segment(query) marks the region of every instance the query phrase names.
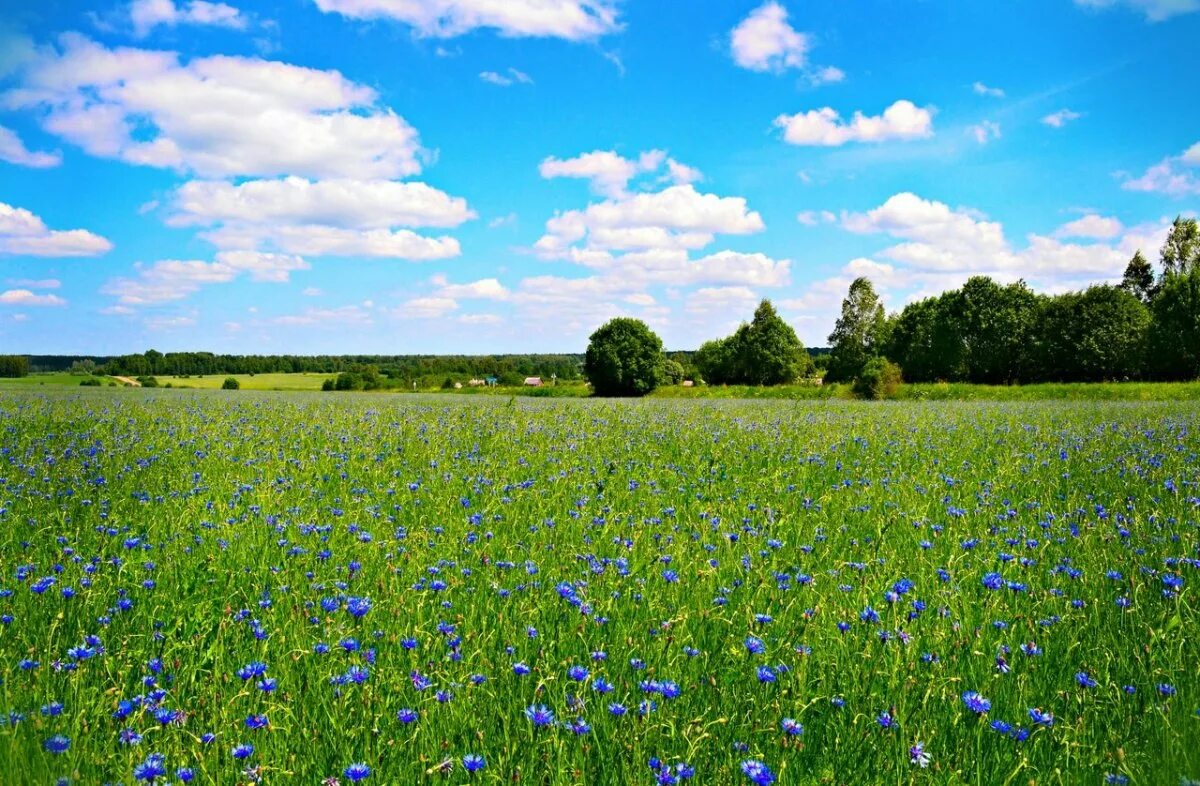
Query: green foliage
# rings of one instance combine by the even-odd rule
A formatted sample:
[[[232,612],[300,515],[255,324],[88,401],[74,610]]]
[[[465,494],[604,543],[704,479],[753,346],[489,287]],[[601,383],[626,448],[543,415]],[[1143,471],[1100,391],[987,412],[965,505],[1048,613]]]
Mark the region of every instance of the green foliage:
[[[663,383],[670,385],[677,385],[685,379],[685,373],[684,366],[675,359],[666,358],[663,363],[662,369],[663,375]]]
[[[94,387],[98,387],[102,385],[101,378],[90,376],[80,380],[80,386]]]
[[[832,382],[852,380],[858,377],[867,363],[872,357],[881,353],[886,342],[887,322],[883,306],[870,281],[864,277],[859,277],[851,283],[847,296],[843,301],[841,314],[828,338],[831,350],[825,379]]]
[[[27,376],[29,372],[29,361],[25,356],[13,355],[0,356],[0,378],[18,378]]]
[[[226,390],[240,390],[240,383],[235,377],[227,377],[222,384],[221,389]]]
[[[751,322],[742,324],[733,335],[724,339],[705,342],[696,353],[694,361],[703,379],[710,384],[777,385],[793,382],[812,373],[813,362],[795,332],[777,313],[769,300],[762,300],[757,308]]]
[[[884,358],[879,356],[873,356],[867,360],[853,384],[853,392],[859,398],[870,400],[892,397],[900,387],[902,380],[902,376],[900,367]]]
[[[655,390],[662,374],[663,358],[661,339],[642,321],[630,318],[615,318],[596,330],[590,337],[584,363],[584,370],[597,396],[641,396]]]
[[[324,392],[328,392],[336,390],[336,378],[327,378],[322,382],[321,389]]]
[[[159,387],[159,382],[155,377],[143,375],[138,377],[137,380],[141,387],[148,388],[155,388]]]
[[[1200,267],[1200,225],[1195,218],[1176,217],[1160,254],[1160,259],[1164,276],[1188,273]]]
[[[1033,346],[1029,349],[1037,379],[1078,382],[1128,379],[1140,376],[1143,370],[1150,317],[1149,309],[1134,295],[1123,289],[1110,286],[1093,286],[1083,292],[1064,294],[1042,300]]]
[[[1121,288],[1139,299],[1142,303],[1147,304],[1152,300],[1157,291],[1157,283],[1153,269],[1140,250],[1137,250],[1124,271]]]
[[[1200,266],[1194,266],[1188,272],[1169,274],[1164,277],[1159,292],[1151,306],[1152,320],[1150,331],[1151,341],[1151,359],[1158,376],[1163,378],[1185,380],[1200,378]]]

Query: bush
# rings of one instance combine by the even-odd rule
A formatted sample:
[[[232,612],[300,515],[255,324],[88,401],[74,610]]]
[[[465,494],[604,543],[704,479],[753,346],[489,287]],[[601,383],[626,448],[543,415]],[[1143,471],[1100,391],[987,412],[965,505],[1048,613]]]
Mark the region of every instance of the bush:
[[[100,379],[95,377],[88,377],[80,380],[80,386],[84,386],[95,387],[101,386],[102,383]]]
[[[881,357],[872,357],[865,364],[859,376],[855,379],[852,389],[857,398],[872,400],[893,396],[898,389],[902,381],[901,370],[897,365]]]
[[[0,377],[9,378],[18,378],[27,376],[29,372],[29,363],[27,357],[11,355],[12,356],[0,356]]]
[[[235,377],[227,377],[223,382],[221,388],[223,390],[240,390],[240,383]]]
[[[138,376],[137,380],[143,388],[157,388],[159,385],[158,380],[152,376]]]
[[[321,390],[327,392],[336,390],[336,382],[334,378],[327,378],[322,382]]]
[[[584,371],[592,385],[594,393],[599,396],[641,396],[651,392],[657,387],[662,374],[663,358],[661,339],[643,322],[636,319],[619,317],[611,320],[591,334],[585,357]]]

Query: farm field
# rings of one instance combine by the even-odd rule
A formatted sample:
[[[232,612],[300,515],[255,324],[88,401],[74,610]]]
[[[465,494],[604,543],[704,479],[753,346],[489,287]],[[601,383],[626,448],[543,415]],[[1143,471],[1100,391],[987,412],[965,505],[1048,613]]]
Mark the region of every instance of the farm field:
[[[495,397],[23,388],[0,396],[0,783],[354,783],[713,784],[1098,783],[1176,784],[1200,777],[1200,608],[1200,410],[1183,402],[560,401]]]

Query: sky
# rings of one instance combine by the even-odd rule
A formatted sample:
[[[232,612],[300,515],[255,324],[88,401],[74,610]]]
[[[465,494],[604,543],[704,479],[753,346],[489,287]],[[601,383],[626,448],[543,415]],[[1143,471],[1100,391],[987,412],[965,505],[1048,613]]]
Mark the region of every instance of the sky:
[[[1200,102],[1194,100],[1200,0],[688,0],[39,0],[0,0],[0,352],[84,354],[193,350],[239,353],[430,353],[581,352],[591,331],[615,315],[644,319],[671,349],[689,349],[731,331],[768,297],[808,346],[824,346],[850,281],[867,275],[893,310],[982,274],[1056,293],[1116,279],[1136,249],[1155,259],[1170,221],[1200,204]]]

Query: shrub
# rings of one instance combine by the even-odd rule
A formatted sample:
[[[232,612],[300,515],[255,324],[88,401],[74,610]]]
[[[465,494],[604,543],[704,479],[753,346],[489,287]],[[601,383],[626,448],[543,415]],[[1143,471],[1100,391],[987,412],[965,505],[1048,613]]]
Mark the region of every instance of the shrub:
[[[102,382],[99,378],[88,376],[90,377],[85,378],[80,381],[80,386],[85,386],[94,387],[101,386]]]
[[[322,382],[321,390],[327,392],[336,390],[336,382],[334,378],[327,378]]]
[[[240,390],[240,383],[235,377],[227,377],[223,382],[221,388],[223,390]]]
[[[585,358],[584,370],[597,396],[642,396],[657,388],[662,373],[663,357],[661,339],[642,321],[630,318],[614,318],[591,334]]]
[[[159,385],[158,380],[152,376],[138,376],[137,380],[143,388],[157,388]]]
[[[894,395],[902,381],[901,370],[897,365],[881,357],[872,357],[865,364],[861,372],[853,384],[853,392],[859,398],[871,400],[885,398]]]

